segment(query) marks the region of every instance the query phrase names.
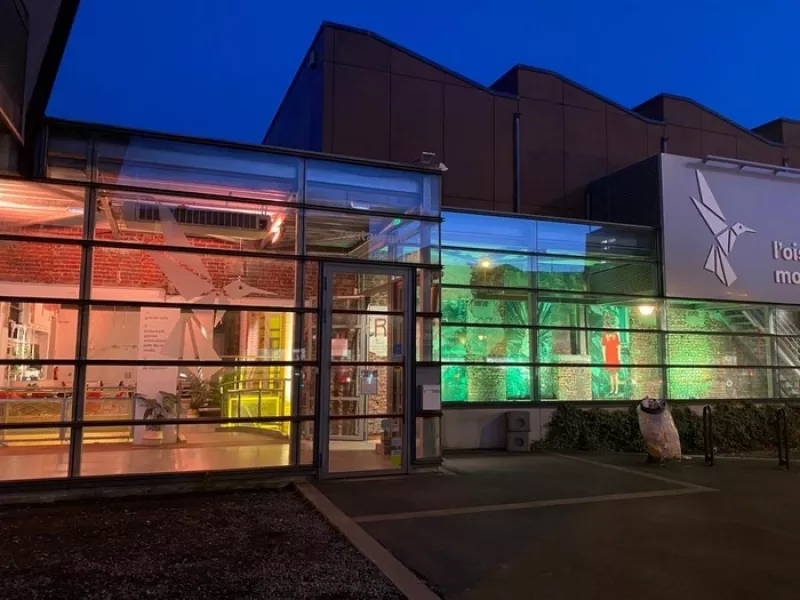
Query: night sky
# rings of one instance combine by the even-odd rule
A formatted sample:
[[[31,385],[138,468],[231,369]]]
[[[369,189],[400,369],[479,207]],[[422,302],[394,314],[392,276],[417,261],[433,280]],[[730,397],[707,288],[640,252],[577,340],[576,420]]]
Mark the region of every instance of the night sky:
[[[800,79],[798,75],[800,4],[797,0],[656,0],[547,0],[472,2],[461,0],[389,1],[321,0],[82,0],[48,110],[49,116],[247,142],[259,142],[322,20],[327,20],[368,29],[479,82],[489,84],[517,62],[554,70],[629,107],[662,92],[689,96],[749,128],[781,116],[800,119]]]

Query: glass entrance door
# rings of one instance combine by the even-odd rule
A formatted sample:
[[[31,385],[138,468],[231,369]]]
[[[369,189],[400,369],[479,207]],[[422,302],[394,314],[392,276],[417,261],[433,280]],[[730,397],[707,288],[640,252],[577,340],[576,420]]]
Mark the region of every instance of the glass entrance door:
[[[331,476],[380,471],[404,471],[408,465],[407,448],[408,398],[412,331],[409,313],[414,301],[406,297],[410,291],[408,270],[401,268],[329,264],[325,266],[323,280],[321,382],[321,422],[322,476]]]

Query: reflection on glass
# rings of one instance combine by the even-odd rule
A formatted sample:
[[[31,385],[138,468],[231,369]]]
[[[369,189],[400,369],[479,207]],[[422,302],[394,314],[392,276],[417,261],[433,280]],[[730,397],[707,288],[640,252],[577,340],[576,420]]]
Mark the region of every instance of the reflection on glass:
[[[657,255],[654,234],[651,230],[629,228],[613,225],[589,224],[538,220],[537,225],[537,239],[536,250],[541,253],[562,254],[585,256],[632,257],[655,259]]]
[[[415,457],[417,460],[428,459],[437,459],[441,458],[441,417],[437,416],[416,417],[416,437]]]
[[[552,295],[540,293],[537,311],[539,324],[548,326],[623,329],[658,329],[660,306],[658,301],[650,299],[635,300],[601,296]]]
[[[307,210],[305,215],[306,239],[306,254],[341,258],[423,264],[438,263],[438,223],[433,223],[365,214],[361,215],[342,214],[312,210]]]
[[[86,192],[83,187],[63,186],[13,179],[0,179],[0,233],[53,238],[82,238],[84,203]]]
[[[297,209],[285,206],[250,203],[241,201],[178,197],[137,192],[101,190],[97,193],[98,214],[96,219],[95,238],[99,239],[162,246],[213,248],[228,250],[295,254],[296,250]]]
[[[525,366],[499,366],[495,365],[467,366],[445,365],[442,369],[442,402],[484,402],[507,401],[532,401],[532,368]]]
[[[770,373],[769,369],[726,367],[688,368],[668,368],[668,398],[676,400],[744,399],[761,399],[770,397],[769,389]]]
[[[295,348],[293,334],[296,315],[290,312],[228,309],[215,310],[160,307],[94,306],[90,312],[87,358],[120,361],[147,359],[167,361],[213,361],[224,360],[247,361],[290,361],[313,360],[315,356],[316,314],[303,314],[300,348]]]
[[[404,409],[403,382],[403,371],[402,367],[363,365],[356,366],[332,366],[330,377],[330,415],[334,417],[350,416],[379,415],[402,413]],[[331,436],[342,436],[347,439],[363,439],[370,431],[345,431],[346,423],[336,427],[334,420],[331,425]],[[349,422],[350,426],[358,422]]]
[[[52,359],[70,360],[75,358],[78,312],[77,307],[71,304],[0,301],[0,321],[3,325],[0,335],[0,359],[11,359],[33,361]],[[10,380],[21,381],[24,377],[19,373],[13,372],[9,367],[0,366],[0,385]],[[45,374],[51,367],[40,367]]]
[[[331,347],[331,357],[334,362],[341,361],[378,362],[401,361],[403,357],[403,316],[376,313],[358,314],[341,314],[333,313],[332,318]]]
[[[97,169],[99,182],[169,190],[216,194],[234,197],[243,197],[280,202],[293,202],[297,200],[298,178],[300,159],[251,150],[229,148],[157,139],[133,135],[101,140],[97,145]]]
[[[539,367],[539,388],[541,400],[574,401],[601,400],[637,400],[646,396],[655,397],[662,397],[662,371],[658,368],[634,368],[621,364],[607,363],[602,366],[593,366],[581,365],[577,360],[572,363]]]
[[[531,333],[530,329],[469,326],[454,326],[444,325],[441,332],[442,360],[448,362],[531,362],[530,349]]]
[[[570,291],[582,291],[606,294],[620,293],[620,289],[631,295],[655,295],[657,291],[658,268],[655,263],[636,262],[628,263],[610,260],[560,257],[537,257],[536,264],[538,281],[537,286],[542,289]]]
[[[81,261],[81,246],[75,245],[10,241],[0,241],[0,296],[76,299],[78,296]]]
[[[66,477],[68,472],[70,431],[68,428],[37,428],[28,430],[0,430],[0,481],[9,481],[60,478]]]
[[[666,313],[666,324],[669,331],[723,332],[728,333],[742,333],[769,332],[767,307],[732,303],[720,303],[688,302],[668,301]]]
[[[442,318],[444,322],[478,324],[528,325],[530,321],[529,307],[530,303],[530,293],[521,291],[487,289],[443,288],[442,293]]]
[[[439,210],[438,176],[408,171],[391,170],[365,166],[309,160],[306,166],[307,190],[307,202],[312,204],[360,210],[369,210],[408,214],[437,215]]]
[[[537,333],[538,347],[538,360],[542,363],[573,363],[578,362],[597,365],[661,365],[660,352],[660,334],[637,331],[549,329],[539,329]]]
[[[196,254],[192,253],[110,248],[96,248],[94,252],[92,278],[92,299],[161,302],[191,302],[204,304],[275,305],[294,306],[297,263],[293,260]]]
[[[90,426],[86,428],[82,447],[80,475],[112,475],[225,470],[289,466],[291,462],[291,452],[288,437],[266,435],[258,431],[250,431],[245,428],[225,428],[212,424],[182,424],[178,426],[161,426],[162,432],[158,443],[133,444],[118,444],[102,443],[102,439]],[[165,441],[171,435],[181,443]]]
[[[671,333],[666,335],[667,341],[668,364],[673,365],[769,366],[769,338],[752,335],[740,335]]]
[[[367,432],[359,439],[344,439],[331,432],[331,437],[328,441],[329,456],[328,469],[330,473],[341,473],[398,469],[402,468],[404,447],[403,420],[399,418],[368,419],[362,418],[331,421],[331,427],[337,426],[338,430],[352,432]]]
[[[442,282],[446,284],[491,287],[505,287],[528,288],[533,286],[534,260],[531,256],[450,249],[442,249],[442,262],[444,266]]]
[[[416,342],[417,346],[416,351],[416,360],[424,362],[437,362],[441,360],[440,345],[440,320],[433,318],[426,318],[418,317],[416,320]]]
[[[332,306],[334,310],[355,310],[381,312],[398,312],[403,310],[402,276],[394,275],[350,272],[334,272],[332,279]]]
[[[536,221],[528,219],[445,211],[442,215],[442,246],[469,248],[484,248],[488,250],[531,252],[535,250],[536,228]]]
[[[630,257],[653,259],[657,257],[654,234],[651,230],[611,225],[590,224],[518,218],[482,214],[478,215],[446,211],[442,215],[442,245],[447,247],[480,248],[492,250],[529,252],[583,256]]]

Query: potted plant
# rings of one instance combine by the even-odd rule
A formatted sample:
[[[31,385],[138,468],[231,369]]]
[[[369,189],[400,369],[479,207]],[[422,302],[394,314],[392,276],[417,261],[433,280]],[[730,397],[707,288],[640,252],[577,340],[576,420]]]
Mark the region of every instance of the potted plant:
[[[191,374],[188,381],[189,406],[191,413],[196,416],[211,417],[219,417],[221,413],[220,409],[221,403],[221,393],[219,387],[216,383],[193,374]]]
[[[142,436],[143,441],[153,443],[155,442],[160,443],[164,441],[164,427],[158,422],[162,420],[177,417],[180,400],[177,395],[171,393],[160,391],[155,398],[149,398],[143,394],[138,393],[133,395],[135,402],[143,408],[142,419],[154,422],[145,426],[145,430]]]

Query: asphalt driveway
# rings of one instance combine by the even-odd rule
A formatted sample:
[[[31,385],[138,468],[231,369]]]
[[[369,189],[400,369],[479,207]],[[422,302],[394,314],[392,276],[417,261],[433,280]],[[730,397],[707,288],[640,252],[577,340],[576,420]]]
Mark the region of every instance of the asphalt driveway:
[[[800,545],[800,474],[778,470],[772,461],[720,460],[713,469],[695,461],[660,468],[644,464],[642,457],[625,455],[499,455],[459,457],[445,462],[449,474],[365,481],[324,482],[318,488],[444,598],[628,599],[649,600],[797,598],[800,593],[800,572],[796,568]]]

